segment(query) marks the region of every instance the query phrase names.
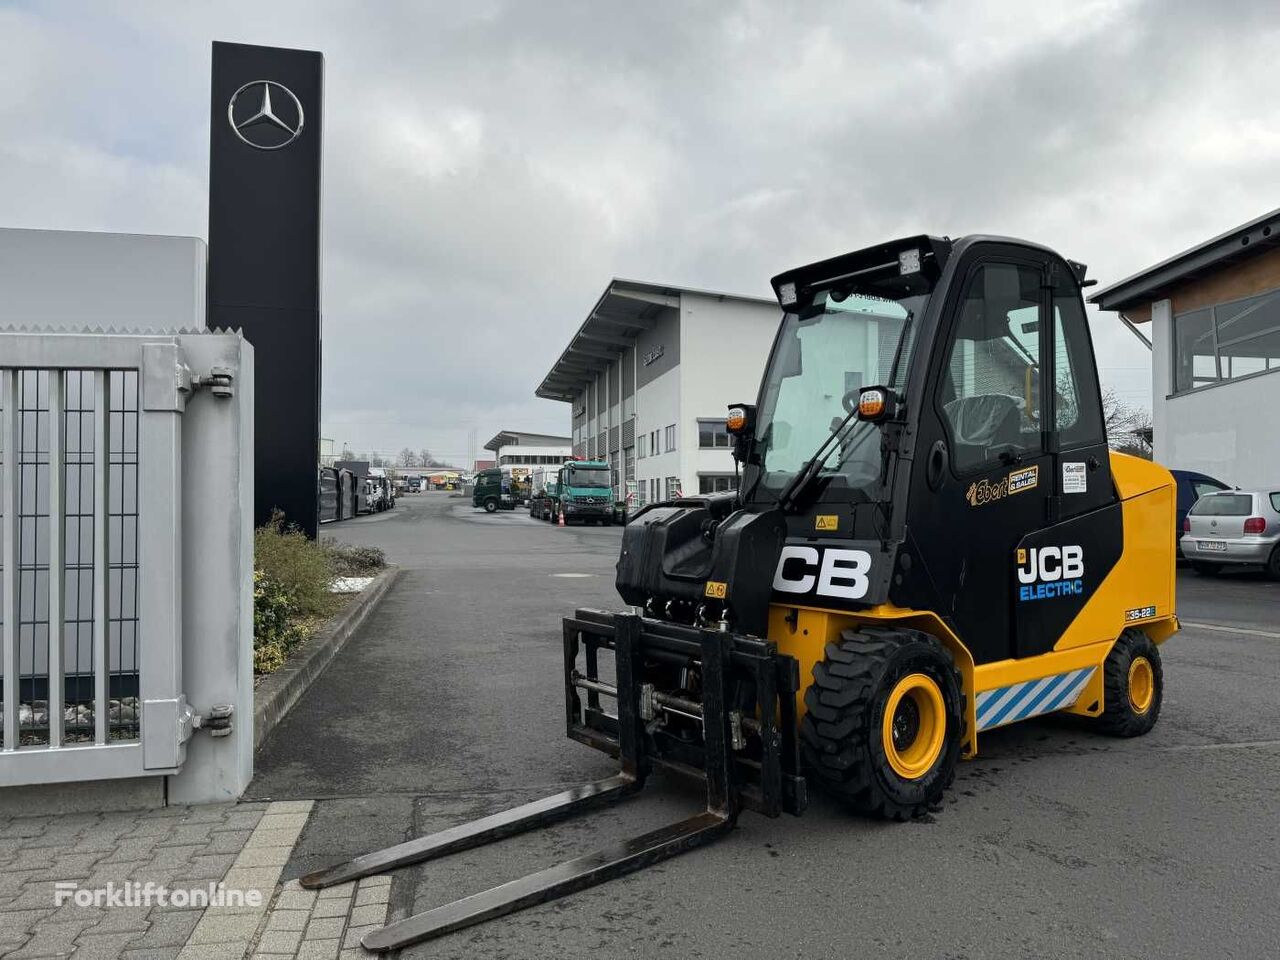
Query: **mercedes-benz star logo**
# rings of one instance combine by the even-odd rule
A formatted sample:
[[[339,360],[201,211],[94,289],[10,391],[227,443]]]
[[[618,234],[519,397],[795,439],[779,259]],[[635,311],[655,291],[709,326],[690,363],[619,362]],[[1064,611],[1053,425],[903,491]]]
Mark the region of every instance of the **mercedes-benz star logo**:
[[[293,92],[278,82],[269,80],[254,80],[242,86],[231,96],[228,107],[228,121],[236,136],[251,147],[262,150],[277,150],[289,145],[302,134],[304,115],[301,103]]]

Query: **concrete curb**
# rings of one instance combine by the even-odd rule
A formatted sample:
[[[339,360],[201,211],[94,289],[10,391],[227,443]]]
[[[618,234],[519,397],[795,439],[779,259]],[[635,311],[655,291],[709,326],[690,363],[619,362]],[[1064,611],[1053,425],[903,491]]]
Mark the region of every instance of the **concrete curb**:
[[[390,588],[400,572],[399,567],[389,567],[380,574],[336,620],[319,631],[303,645],[285,665],[265,678],[256,688],[254,696],[254,747],[255,751],[360,626]]]

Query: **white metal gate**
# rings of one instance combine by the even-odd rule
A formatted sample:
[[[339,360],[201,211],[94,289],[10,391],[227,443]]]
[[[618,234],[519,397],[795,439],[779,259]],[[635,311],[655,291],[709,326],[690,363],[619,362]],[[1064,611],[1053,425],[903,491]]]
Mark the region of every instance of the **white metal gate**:
[[[193,385],[178,339],[108,334],[6,334],[0,337],[0,722],[0,786],[175,773],[182,766],[193,715],[182,692],[182,552],[181,515],[183,410]]]

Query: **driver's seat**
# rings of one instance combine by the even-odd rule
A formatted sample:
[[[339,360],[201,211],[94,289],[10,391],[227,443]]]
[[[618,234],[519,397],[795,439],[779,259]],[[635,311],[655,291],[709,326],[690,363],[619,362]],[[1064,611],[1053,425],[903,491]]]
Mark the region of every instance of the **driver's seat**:
[[[981,394],[956,399],[945,404],[944,410],[950,423],[957,446],[973,448],[973,453],[968,457],[957,456],[958,466],[962,467],[988,459],[987,452],[995,448],[1021,446],[1021,415],[1019,403],[1015,398],[1002,394]]]

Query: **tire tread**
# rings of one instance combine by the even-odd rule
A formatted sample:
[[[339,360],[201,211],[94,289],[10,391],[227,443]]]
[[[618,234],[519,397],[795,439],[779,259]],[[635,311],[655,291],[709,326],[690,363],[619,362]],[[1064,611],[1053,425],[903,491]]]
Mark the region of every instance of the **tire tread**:
[[[825,659],[814,666],[813,680],[805,694],[806,713],[800,727],[801,752],[810,771],[829,790],[861,814],[904,821],[924,814],[953,782],[961,745],[964,710],[963,686],[950,653],[936,638],[920,631],[879,627],[844,630],[838,641],[826,644]],[[870,746],[872,733],[869,729],[876,696],[882,691],[886,675],[903,656],[933,661],[933,668],[951,680],[955,694],[948,703],[949,741],[944,748],[944,767],[923,796],[910,799],[892,795],[878,775]]]

